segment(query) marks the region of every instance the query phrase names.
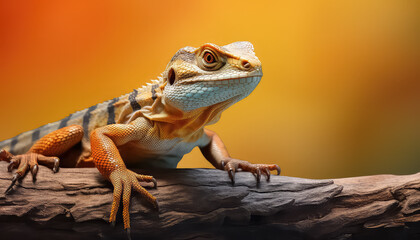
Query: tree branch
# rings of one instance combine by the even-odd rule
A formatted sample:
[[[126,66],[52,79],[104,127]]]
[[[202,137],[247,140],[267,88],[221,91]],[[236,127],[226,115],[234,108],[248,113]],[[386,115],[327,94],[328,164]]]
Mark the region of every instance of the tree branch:
[[[158,189],[148,189],[159,201],[159,212],[137,194],[133,194],[130,209],[132,236],[137,237],[192,239],[196,238],[219,239],[245,238],[284,239],[370,239],[374,236],[384,239],[394,236],[420,239],[420,173],[405,176],[383,175],[327,180],[314,180],[281,176],[272,176],[270,182],[263,180],[258,185],[251,173],[236,173],[236,184],[232,186],[226,172],[212,169],[163,169],[140,172],[154,175],[158,182]],[[36,184],[29,175],[7,195],[2,194],[10,183],[12,174],[6,171],[7,162],[0,162],[0,235],[2,239],[14,239],[21,237],[32,239],[56,238],[65,239],[107,239],[125,237],[121,218],[117,220],[117,226],[113,229],[108,223],[112,199],[112,185],[104,180],[96,169],[60,169],[59,173],[53,174],[51,170],[41,166]]]

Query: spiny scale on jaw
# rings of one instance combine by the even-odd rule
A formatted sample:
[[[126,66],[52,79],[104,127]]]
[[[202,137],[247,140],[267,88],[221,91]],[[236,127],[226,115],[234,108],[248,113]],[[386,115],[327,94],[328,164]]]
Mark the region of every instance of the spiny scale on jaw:
[[[259,60],[255,55],[252,44],[248,42],[237,42],[221,47],[211,44],[204,44],[201,48],[194,49],[190,47],[184,48],[177,52],[168,65],[163,75],[165,80],[173,73],[176,75],[175,82],[166,85],[162,95],[166,103],[170,104],[182,110],[187,111],[220,103],[231,99],[233,104],[249,95],[258,84],[262,76],[261,64]],[[209,59],[214,59],[221,62],[214,62],[217,69],[212,69],[207,67],[202,53],[206,53],[207,50],[217,55]]]

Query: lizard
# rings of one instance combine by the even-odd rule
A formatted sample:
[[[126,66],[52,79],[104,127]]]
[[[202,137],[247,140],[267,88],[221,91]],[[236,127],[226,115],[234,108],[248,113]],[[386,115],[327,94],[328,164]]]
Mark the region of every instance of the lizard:
[[[16,181],[30,171],[35,182],[39,164],[49,166],[56,173],[60,167],[96,167],[106,180],[111,182],[114,188],[109,222],[115,225],[117,212],[122,198],[122,210],[124,229],[130,232],[129,204],[132,189],[137,191],[157,208],[158,202],[139,182],[153,183],[157,187],[157,180],[151,176],[139,174],[128,169],[149,167],[166,168],[175,168],[183,156],[195,147],[199,147],[203,155],[215,168],[227,171],[233,184],[237,170],[252,172],[259,182],[262,174],[269,182],[271,171],[277,170],[280,175],[280,167],[275,164],[254,164],[231,157],[220,137],[214,132],[204,127],[215,123],[220,119],[222,112],[232,105],[248,96],[258,86],[263,74],[260,60],[255,54],[253,44],[243,41],[221,46],[210,43],[204,44],[198,48],[185,47],[176,52],[161,75],[150,83],[122,96],[90,107],[72,114],[61,120],[21,134],[10,139],[0,142],[0,160],[9,162],[8,170],[17,169],[13,175],[11,185],[6,189],[6,194],[12,190]]]

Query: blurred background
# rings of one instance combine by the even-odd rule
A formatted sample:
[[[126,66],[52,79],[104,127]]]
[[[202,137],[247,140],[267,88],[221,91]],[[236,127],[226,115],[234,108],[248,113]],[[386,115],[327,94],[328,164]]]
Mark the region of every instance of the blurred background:
[[[1,96],[0,139],[4,140],[20,133],[60,119],[76,111],[129,92],[158,76],[176,51],[183,46],[198,46],[209,41],[221,45],[244,40],[252,42],[263,65],[264,76],[260,84],[250,96],[227,110],[219,123],[209,127],[220,135],[233,157],[257,163],[277,163],[282,169],[284,175],[311,178],[333,178],[386,173],[397,174],[408,174],[420,171],[420,3],[416,1],[262,1],[183,1],[75,1],[0,1],[0,62]],[[180,162],[179,167],[212,167],[196,148]]]

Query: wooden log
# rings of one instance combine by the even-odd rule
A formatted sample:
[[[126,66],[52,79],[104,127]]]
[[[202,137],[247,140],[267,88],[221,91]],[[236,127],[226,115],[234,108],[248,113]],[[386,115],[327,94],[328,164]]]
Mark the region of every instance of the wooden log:
[[[226,172],[213,169],[157,169],[159,170],[136,171],[154,175],[158,182],[158,189],[148,189],[159,201],[159,210],[155,209],[137,193],[132,194],[130,211],[132,237],[146,239],[336,239],[420,239],[420,173],[405,176],[383,175],[326,180],[315,180],[281,176],[271,176],[270,183],[263,180],[258,184],[251,173],[240,172],[236,174],[236,183],[232,186]],[[7,195],[2,194],[10,183],[12,174],[6,171],[7,163],[0,161],[0,239],[126,239],[121,217],[117,218],[117,226],[113,229],[108,221],[112,200],[112,185],[104,180],[97,170],[93,168],[78,169],[64,168],[54,175],[50,169],[40,166],[37,181],[33,184],[31,176],[27,176]]]

